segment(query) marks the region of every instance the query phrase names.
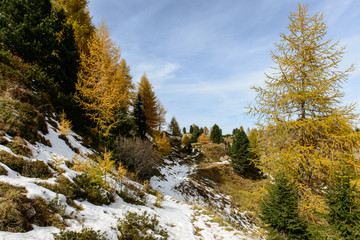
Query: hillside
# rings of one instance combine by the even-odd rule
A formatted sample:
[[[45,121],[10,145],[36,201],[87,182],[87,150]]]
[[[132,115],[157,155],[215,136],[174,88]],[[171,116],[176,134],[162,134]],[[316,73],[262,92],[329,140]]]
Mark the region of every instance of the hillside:
[[[18,213],[2,220],[1,226],[13,231],[18,227],[20,231],[31,230],[23,233],[0,232],[0,239],[52,239],[52,233],[58,233],[62,229],[78,231],[85,228],[90,228],[105,233],[108,239],[118,239],[119,230],[115,228],[120,225],[119,219],[126,219],[127,214],[136,212],[135,221],[143,221],[144,213],[157,219],[156,228],[160,228],[168,233],[168,239],[253,239],[240,230],[245,230],[249,233],[257,230],[245,218],[242,213],[237,214],[239,219],[233,219],[233,223],[240,219],[241,228],[237,230],[221,218],[216,212],[231,212],[230,203],[225,195],[211,194],[212,190],[205,186],[201,187],[207,189],[200,194],[194,190],[200,190],[200,185],[192,188],[194,192],[177,190],[180,186],[187,188],[191,186],[181,183],[196,171],[195,161],[199,153],[187,156],[183,159],[175,158],[171,159],[164,159],[163,165],[160,169],[163,176],[153,177],[149,183],[153,188],[159,190],[163,195],[125,177],[120,179],[110,175],[107,180],[112,188],[117,190],[117,194],[112,194],[113,202],[108,205],[91,203],[92,200],[66,196],[66,193],[56,193],[62,191],[60,186],[66,178],[70,185],[81,173],[72,170],[70,166],[76,161],[85,161],[84,156],[88,154],[93,154],[95,150],[85,147],[82,137],[72,132],[64,139],[59,130],[59,124],[54,118],[46,118],[47,134],[39,133],[48,145],[37,142],[32,143],[25,141],[24,145],[15,145],[18,139],[2,131],[0,150],[1,172],[0,181],[2,185],[9,189],[5,192],[1,192],[1,211],[14,211]],[[50,211],[41,216],[33,217],[27,217],[18,207],[29,202],[36,214],[38,210],[33,201],[39,201]],[[213,205],[214,213],[199,207],[206,200],[215,203],[222,199],[222,203],[218,205]],[[10,188],[14,191],[18,188],[22,195],[10,195]],[[28,150],[26,156],[15,151],[20,148]],[[102,190],[101,196],[108,197],[109,192]],[[192,205],[184,202],[198,203],[200,205]],[[20,229],[21,224],[27,228]]]

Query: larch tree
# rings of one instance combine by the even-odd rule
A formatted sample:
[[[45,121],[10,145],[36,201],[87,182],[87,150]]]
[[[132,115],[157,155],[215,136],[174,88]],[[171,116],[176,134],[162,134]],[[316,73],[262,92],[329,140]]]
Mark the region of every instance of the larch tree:
[[[91,21],[91,19],[88,7],[88,0],[53,0],[55,8],[63,8],[67,17],[67,23],[71,25],[74,30],[76,44],[80,52],[84,52],[88,53],[88,45],[87,43],[91,35],[95,32],[95,28]]]
[[[166,116],[167,111],[163,105],[160,101],[159,99],[157,102],[157,129],[159,133],[160,133],[162,129],[165,125],[166,123],[166,119],[165,114]]]
[[[142,101],[144,114],[145,115],[147,131],[150,135],[154,136],[158,128],[158,103],[157,99],[153,90],[153,87],[147,77],[145,73],[141,78],[138,88],[138,93],[140,96]]]
[[[171,122],[170,120],[169,128],[168,126],[170,133],[174,136],[181,136],[181,131],[178,123],[175,117],[172,117]]]
[[[111,131],[118,126],[119,120],[117,117],[120,110],[126,108],[130,98],[130,91],[132,87],[131,78],[129,74],[129,70],[124,60],[120,62],[120,50],[110,38],[109,30],[103,22],[96,30],[95,34],[91,37],[88,43],[89,53],[81,52],[81,67],[78,76],[78,82],[76,86],[77,92],[75,96],[76,101],[84,108],[89,116],[97,125],[99,131],[102,136],[107,137],[111,135]]]
[[[276,50],[271,54],[275,65],[275,73],[271,75],[266,75],[265,87],[253,87],[257,93],[254,106],[250,106],[250,113],[258,117],[258,122],[261,132],[259,147],[261,151],[261,165],[266,173],[275,176],[283,172],[299,187],[301,215],[307,219],[314,220],[314,209],[320,211],[324,209],[323,189],[334,175],[334,170],[345,164],[357,169],[359,165],[355,152],[359,147],[359,133],[356,133],[353,124],[357,116],[353,112],[355,105],[341,106],[342,95],[341,84],[347,79],[349,72],[353,71],[353,66],[343,71],[339,70],[339,64],[342,59],[344,48],[339,48],[338,42],[333,43],[329,40],[325,40],[327,26],[321,13],[309,17],[307,7],[299,4],[297,12],[291,13],[289,19],[288,34],[281,34],[281,43],[275,44]]]

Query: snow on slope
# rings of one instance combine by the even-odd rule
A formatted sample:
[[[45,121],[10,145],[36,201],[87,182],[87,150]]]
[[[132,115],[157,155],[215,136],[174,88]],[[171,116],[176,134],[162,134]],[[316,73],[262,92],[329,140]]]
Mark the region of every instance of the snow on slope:
[[[66,219],[67,230],[74,230],[79,231],[85,227],[100,231],[107,234],[108,239],[115,240],[120,233],[114,229],[118,223],[118,219],[123,219],[126,212],[130,211],[139,213],[146,212],[157,217],[160,226],[168,231],[169,235],[169,239],[186,240],[207,239],[205,240],[220,239],[228,240],[237,239],[251,239],[242,232],[234,229],[222,227],[217,223],[213,221],[209,215],[204,214],[202,210],[179,201],[184,199],[181,194],[173,190],[173,186],[177,184],[191,172],[191,168],[185,165],[175,164],[169,165],[169,169],[164,169],[165,179],[153,179],[151,184],[165,194],[164,199],[161,203],[162,208],[155,207],[156,196],[146,194],[147,201],[145,206],[126,203],[118,196],[115,197],[115,202],[109,205],[96,206],[86,201],[76,201],[77,204],[82,206],[83,210],[78,211],[66,204],[66,197],[60,194],[59,199],[62,204],[66,206],[66,211],[73,219]],[[34,155],[28,160],[43,160],[46,162],[50,161],[54,158],[61,158],[67,160],[71,160],[76,154],[63,140],[59,138],[60,134],[59,130],[47,123],[48,127],[49,133],[43,136],[51,142],[52,148],[39,143],[34,145],[28,144]],[[44,180],[24,177],[13,171],[0,162],[0,164],[8,171],[8,175],[0,175],[0,181],[6,182],[14,185],[26,187],[29,199],[40,196],[49,201],[57,197],[55,193],[34,183],[41,181],[43,182],[54,183],[55,178]],[[25,233],[20,233],[0,232],[0,239],[9,240],[44,240],[53,239],[52,233],[58,233],[60,230],[54,227],[42,227],[34,226],[34,229]],[[82,154],[93,153],[93,151],[83,146],[81,142],[81,137],[72,132],[68,139],[72,146],[78,148]],[[61,167],[69,177],[73,177],[78,174],[62,164]],[[0,149],[15,155],[10,149],[0,144]],[[124,178],[124,180],[135,185],[140,185]],[[10,136],[6,136],[10,142],[12,140]]]

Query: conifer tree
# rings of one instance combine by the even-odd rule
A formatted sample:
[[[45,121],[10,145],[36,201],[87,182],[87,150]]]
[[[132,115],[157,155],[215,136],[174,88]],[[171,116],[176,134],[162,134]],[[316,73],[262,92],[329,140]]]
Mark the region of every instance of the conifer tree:
[[[233,132],[233,142],[229,150],[231,156],[232,162],[232,164],[235,170],[238,174],[245,175],[245,174],[249,169],[251,164],[250,159],[251,155],[249,151],[250,145],[249,140],[245,132],[242,127],[239,129],[234,129]]]
[[[360,232],[359,228],[360,222],[360,206],[358,201],[360,196],[356,185],[351,183],[353,176],[351,176],[350,171],[343,169],[340,174],[336,175],[334,183],[330,185],[326,192],[326,201],[328,205],[328,211],[327,220],[341,235],[345,239],[351,240],[352,239],[360,239]]]
[[[91,19],[87,5],[88,5],[88,0],[56,0],[54,3],[56,8],[63,8],[67,17],[66,22],[71,25],[74,30],[76,45],[80,52],[88,53],[88,47],[87,43],[91,36],[95,32],[95,28],[91,21]]]
[[[268,239],[305,239],[303,240],[309,239],[306,222],[299,217],[298,212],[298,194],[295,185],[290,182],[284,175],[281,175],[276,178],[274,183],[270,187],[267,194],[260,203],[260,211],[261,209],[260,217],[263,223],[267,224],[266,229],[268,229],[269,233]]]
[[[194,124],[192,125],[193,127],[193,131],[190,139],[190,143],[195,143],[197,142],[200,135],[202,134],[201,129],[198,129],[200,128],[196,125]]]
[[[222,131],[217,124],[213,124],[215,125],[211,128],[210,139],[213,143],[219,143],[223,142],[222,135]]]
[[[207,144],[208,143],[208,139],[205,133],[203,133],[199,136],[198,141],[199,143],[203,144]]]
[[[268,75],[264,87],[254,87],[257,93],[255,106],[250,108],[250,112],[258,117],[261,134],[260,143],[261,155],[261,164],[265,171],[272,175],[276,175],[281,172],[286,173],[289,178],[295,179],[301,198],[300,204],[302,215],[309,219],[315,218],[313,210],[321,211],[325,208],[321,190],[333,176],[333,170],[339,168],[344,161],[358,169],[359,161],[354,152],[359,148],[359,134],[355,132],[352,126],[353,122],[357,116],[353,113],[354,105],[346,106],[340,106],[342,96],[341,85],[347,78],[352,67],[344,71],[338,69],[343,53],[343,48],[339,48],[338,44],[325,39],[327,26],[321,14],[309,16],[307,8],[299,4],[298,11],[290,14],[289,34],[280,34],[281,42],[276,45],[276,51],[272,53],[272,58],[275,64],[277,72],[272,75]]]
[[[181,131],[177,121],[175,117],[172,117],[171,121],[170,122],[169,127],[170,133],[174,136],[181,136]]]
[[[122,109],[127,109],[130,98],[130,92],[132,87],[131,78],[129,74],[129,69],[123,59],[119,64],[120,58],[120,51],[110,39],[109,31],[103,22],[98,28],[93,36],[89,39],[89,54],[81,53],[81,68],[78,75],[78,82],[76,86],[77,92],[75,98],[80,105],[85,109],[90,117],[97,125],[98,129],[102,136],[107,137],[111,135],[113,129],[117,127],[119,123],[118,114]]]
[[[146,123],[146,118],[143,109],[143,105],[142,100],[140,94],[138,94],[137,97],[134,108],[134,114],[133,112],[135,124],[137,128],[137,132],[140,137],[143,138],[145,137],[146,131],[147,130]]]
[[[183,127],[183,134],[186,134],[186,127]]]
[[[189,133],[191,133],[192,135],[194,128],[193,130],[193,125],[190,125],[189,129]]]
[[[157,106],[157,128],[158,132],[161,132],[163,127],[166,123],[166,119],[165,114],[166,116],[167,111],[161,102],[158,99],[157,103],[156,108]]]
[[[153,87],[147,77],[145,73],[141,78],[138,88],[138,94],[140,95],[143,105],[143,109],[146,121],[147,132],[151,135],[152,135],[153,137],[157,130],[158,124],[158,112],[157,99],[153,90]]]

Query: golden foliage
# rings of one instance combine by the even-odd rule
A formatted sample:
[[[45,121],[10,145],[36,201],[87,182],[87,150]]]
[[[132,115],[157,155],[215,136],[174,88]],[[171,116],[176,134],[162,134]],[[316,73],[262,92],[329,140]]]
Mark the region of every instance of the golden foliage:
[[[344,164],[359,170],[359,160],[356,156],[356,151],[359,147],[360,134],[354,131],[353,124],[357,117],[353,112],[355,105],[339,106],[342,97],[341,84],[347,79],[349,72],[353,70],[352,66],[344,71],[338,71],[338,65],[342,58],[343,48],[338,49],[338,43],[333,44],[323,39],[326,33],[326,24],[320,14],[309,16],[306,8],[299,4],[299,11],[290,15],[289,34],[281,34],[282,42],[276,45],[276,51],[271,53],[277,72],[271,76],[267,75],[264,88],[260,87],[254,87],[257,93],[256,106],[250,109],[251,114],[258,116],[260,129],[259,140],[259,147],[261,155],[261,165],[266,173],[275,176],[279,173],[284,173],[296,183],[300,191],[301,214],[309,219],[313,219],[312,210],[322,211],[324,207],[322,203],[323,187],[327,185],[334,175],[334,171]]]
[[[131,96],[131,89],[133,88],[132,79],[130,73],[130,69],[123,58],[119,64],[120,58],[120,49],[111,41],[109,31],[104,23],[102,23],[88,42],[89,54],[81,53],[81,67],[78,76],[78,82],[76,86],[77,91],[74,99],[85,109],[92,120],[97,124],[100,133],[104,136],[109,136],[112,129],[116,127],[119,122],[117,115],[123,108],[127,110]]]
[[[163,133],[159,136],[156,136],[155,139],[156,145],[158,149],[162,156],[166,156],[171,152],[172,148],[170,143],[167,139],[165,133]]]
[[[199,136],[198,141],[199,143],[203,144],[207,144],[208,143],[208,139],[205,133],[203,133]]]
[[[147,77],[145,73],[141,78],[138,88],[138,93],[142,99],[144,115],[145,115],[147,130],[150,135],[154,136],[156,132],[161,125],[159,125],[159,116],[158,101],[153,90],[153,87]]]
[[[66,115],[64,111],[60,114],[60,123],[59,130],[62,135],[66,136],[70,135],[72,126],[72,124],[70,120],[66,119]]]
[[[87,42],[95,30],[95,28],[92,23],[89,11],[87,6],[88,4],[88,0],[57,0],[52,2],[56,8],[63,8],[67,16],[67,23],[71,25],[74,30],[75,40],[77,46],[80,52],[88,52],[88,47]]]

